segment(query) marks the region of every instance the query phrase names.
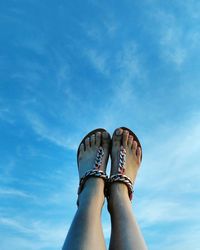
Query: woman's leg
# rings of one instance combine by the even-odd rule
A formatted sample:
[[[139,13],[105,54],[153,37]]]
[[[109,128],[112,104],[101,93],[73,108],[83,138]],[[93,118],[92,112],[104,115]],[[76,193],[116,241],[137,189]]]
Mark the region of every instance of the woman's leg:
[[[104,250],[106,249],[101,222],[101,213],[104,202],[104,188],[105,184],[103,179],[95,177],[90,177],[86,182],[82,191],[79,195],[79,206],[70,228],[63,247],[63,250]],[[109,155],[110,137],[108,133],[104,132],[102,133],[98,132],[90,136],[90,138],[86,138],[85,142],[81,144],[79,154],[79,176],[82,177],[87,171],[92,169],[94,165],[97,150],[101,144],[104,150],[104,155],[101,167],[101,170],[105,171]]]
[[[135,218],[132,209],[131,203],[128,194],[128,190],[125,184],[117,182],[113,182],[111,186],[110,191],[110,197],[108,201],[108,206],[111,217],[111,223],[112,227],[111,234],[110,246],[110,250],[146,250],[147,248],[145,242]],[[126,150],[126,155],[125,172],[124,174],[130,178],[134,182],[140,164],[141,156],[141,148],[137,144],[132,135],[131,136],[127,130],[123,131],[122,129],[118,129],[113,135],[112,146],[112,158],[111,175],[116,174],[118,171],[119,161],[118,157],[121,144]]]
[[[62,250],[90,250],[97,249],[101,250],[106,249],[103,234],[101,222],[101,211],[103,206],[104,200],[104,180],[99,178],[91,177],[85,184],[84,188],[82,192],[79,196],[79,206],[70,228],[64,245]]]

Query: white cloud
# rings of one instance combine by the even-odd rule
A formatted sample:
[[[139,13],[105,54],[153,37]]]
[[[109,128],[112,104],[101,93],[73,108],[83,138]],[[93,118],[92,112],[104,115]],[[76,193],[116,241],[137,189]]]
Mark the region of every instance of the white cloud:
[[[110,78],[111,83],[109,96],[105,104],[105,108],[101,110],[97,124],[103,124],[108,129],[114,129],[119,126],[127,124],[132,127],[133,119],[133,115],[136,122],[138,114],[139,116],[141,105],[141,101],[138,97],[138,88],[140,81],[144,80],[146,76],[146,72],[143,61],[142,55],[139,54],[137,45],[134,41],[130,41],[125,43],[115,56],[113,68],[113,74]]]
[[[0,196],[14,196],[24,198],[33,198],[33,196],[29,194],[28,193],[21,190],[9,188],[4,188],[0,187]]]
[[[104,18],[102,18],[104,27],[105,28],[105,32],[103,33],[107,33],[107,34],[109,38],[113,38],[116,35],[119,28],[119,23],[116,18],[113,12],[112,14],[110,10],[107,15],[104,16]]]
[[[185,61],[187,56],[188,50],[188,49],[185,45],[185,33],[183,27],[177,22],[176,17],[172,14],[162,10],[160,10],[156,12],[156,16],[155,17],[159,27],[158,32],[160,42],[161,50],[161,56],[165,61],[174,63],[177,67],[180,67]]]
[[[24,36],[22,41],[22,39],[18,40],[15,41],[15,46],[22,47],[24,48],[22,49],[30,49],[32,53],[33,52],[39,55],[43,55],[45,54],[47,50],[46,49],[47,47],[45,43],[46,43],[45,39],[43,37],[42,39],[41,33],[39,37],[32,37],[32,39],[25,39]]]
[[[199,9],[199,5],[195,0],[193,3],[181,2],[176,1],[175,5],[178,11],[175,13],[168,9],[164,9],[155,5],[151,11],[150,16],[154,19],[156,27],[157,27],[153,34],[158,39],[160,48],[160,55],[164,62],[173,63],[179,70],[190,58],[191,53],[195,52],[199,47],[198,39],[200,35],[198,24],[199,15],[197,9]],[[179,12],[185,15],[185,19],[183,21],[181,16],[179,16]]]
[[[32,233],[35,232],[26,226],[22,225],[23,224],[18,221],[17,220],[5,217],[0,217],[0,225],[1,225],[11,228],[20,232],[27,233]]]
[[[143,181],[137,184],[143,185],[148,179],[148,186],[154,189],[162,189],[175,187],[180,189],[179,191],[184,189],[183,183],[188,184],[192,187],[197,180],[199,176],[198,165],[198,153],[200,149],[200,143],[197,138],[200,133],[200,118],[198,113],[194,113],[184,121],[179,124],[175,124],[171,123],[168,127],[167,133],[165,132],[163,127],[157,128],[157,131],[153,132],[156,134],[147,135],[147,140],[149,140],[149,145],[143,149],[145,150],[144,157],[143,165],[140,170],[143,171]],[[199,184],[196,188],[199,190]],[[196,189],[192,190],[195,192]]]
[[[85,51],[85,53],[89,60],[96,70],[104,75],[108,75],[109,73],[109,66],[107,62],[108,58],[108,56],[104,53],[100,52],[94,49],[89,49]]]
[[[118,52],[116,60],[116,68],[120,70],[120,74],[121,78],[125,78],[124,77],[132,80],[136,77],[137,77],[141,75],[141,59],[139,56],[137,43],[136,45],[135,41],[129,41],[129,42],[124,44],[121,50],[121,51]]]
[[[8,123],[13,124],[14,124],[15,120],[12,113],[10,109],[2,104],[2,102],[4,101],[0,100],[1,103],[0,104],[1,105],[0,110],[0,120],[1,120]]]
[[[197,20],[197,22],[200,17],[200,4],[198,0],[182,1],[181,2],[176,0],[177,4],[181,6],[185,12],[188,18],[192,18],[193,20]]]
[[[195,237],[192,231],[186,229],[200,223],[199,215],[200,203],[198,199],[200,192],[199,177],[200,179],[199,162],[200,143],[198,139],[200,132],[200,113],[194,113],[178,124],[171,121],[167,129],[162,125],[150,134],[145,136],[148,143],[144,146],[143,157],[143,161],[135,187],[135,198],[133,201],[133,206],[137,217],[144,231],[152,245],[152,249],[164,249],[169,250],[182,249],[190,249],[190,245],[195,246],[191,249],[198,249],[194,239],[200,238],[200,231],[195,231]],[[157,242],[155,239],[161,238],[163,234],[163,226],[168,236],[162,243],[163,247],[154,244],[151,242]],[[175,231],[177,235],[174,236],[173,226]],[[183,224],[185,228],[182,231]]]
[[[191,225],[187,224],[183,224],[185,225],[181,225],[177,230],[177,227],[171,228],[170,227],[170,231],[163,233],[157,231],[152,235],[155,237],[153,241],[149,245],[149,249],[153,249],[157,250],[161,249],[166,250],[178,250],[176,249],[186,250],[190,249],[199,250],[199,246],[198,244],[200,233],[200,229],[199,225],[195,224]]]
[[[8,241],[8,236],[5,230],[1,238],[1,246],[3,249],[14,249],[19,250],[34,249],[38,249],[38,250],[50,247],[61,248],[65,238],[66,234],[66,228],[67,226],[63,224],[59,224],[55,222],[50,223],[45,221],[42,222],[38,220],[38,221],[20,217],[16,218],[12,218],[0,217],[0,224],[2,228],[8,228],[18,234],[13,234],[12,241]]]
[[[77,146],[77,145],[73,138],[69,138],[69,137],[66,133],[62,133],[62,131],[53,127],[48,126],[50,125],[46,125],[44,121],[37,115],[33,113],[27,112],[26,113],[26,117],[32,128],[36,134],[38,134],[41,138],[46,139],[54,143],[59,146],[70,149],[75,150],[76,150]]]
[[[171,198],[171,194],[166,197],[166,194],[162,194],[165,198],[158,196],[153,196],[145,199],[145,198],[136,205],[136,213],[141,224],[143,228],[150,228],[153,226],[158,226],[161,224],[169,225],[169,224],[182,222],[191,224],[192,223],[200,221],[198,214],[199,214],[200,202],[196,201],[192,201],[180,200],[176,198]]]
[[[115,14],[110,11],[108,12],[104,9],[103,5],[98,3],[98,7],[99,9],[103,9],[101,12],[101,16],[98,17],[102,20],[101,21],[97,23],[99,24],[92,22],[88,22],[80,23],[80,25],[81,27],[89,38],[98,42],[102,43],[102,42],[105,38],[109,40],[115,37],[119,28],[119,23],[115,16]]]

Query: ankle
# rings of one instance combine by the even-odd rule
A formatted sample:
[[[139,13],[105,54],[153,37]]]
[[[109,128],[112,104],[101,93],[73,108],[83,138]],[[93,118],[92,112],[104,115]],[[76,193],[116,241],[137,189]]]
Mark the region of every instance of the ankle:
[[[104,188],[105,184],[103,179],[102,178],[90,177],[86,182],[83,188],[83,189],[79,195],[78,199],[79,203],[79,207],[87,207],[91,205],[91,204],[95,204],[98,207],[102,207],[104,202],[105,197],[104,194]]]
[[[128,189],[126,185],[122,183],[117,182],[112,184],[110,188],[110,193],[108,201],[108,209],[110,213],[113,210],[118,209],[119,206],[124,206],[124,204],[128,204],[131,203],[130,200],[128,193]]]
[[[120,182],[113,182],[110,187],[110,197],[111,199],[120,198],[128,198],[128,189],[126,185],[124,183]]]

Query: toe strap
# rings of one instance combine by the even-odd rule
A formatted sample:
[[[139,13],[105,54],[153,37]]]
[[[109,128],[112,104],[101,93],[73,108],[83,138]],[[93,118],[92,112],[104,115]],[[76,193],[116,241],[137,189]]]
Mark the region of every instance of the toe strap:
[[[120,182],[124,183],[127,187],[128,188],[128,192],[130,200],[132,200],[133,192],[133,184],[129,177],[125,176],[127,175],[120,174],[117,174],[113,175],[109,178],[107,182],[108,184],[108,194],[109,192],[109,186],[114,182]]]
[[[97,151],[97,153],[95,161],[94,169],[96,170],[100,170],[100,166],[101,167],[104,154],[104,151],[102,147],[99,147]]]

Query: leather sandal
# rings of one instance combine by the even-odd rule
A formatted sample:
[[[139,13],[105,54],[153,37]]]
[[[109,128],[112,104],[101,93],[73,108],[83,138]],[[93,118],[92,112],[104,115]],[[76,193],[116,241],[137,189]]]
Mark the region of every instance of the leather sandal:
[[[96,157],[93,168],[85,173],[80,179],[79,184],[78,190],[77,194],[79,195],[83,189],[86,182],[88,178],[92,177],[96,177],[104,179],[105,183],[107,181],[108,177],[105,171],[100,170],[100,168],[102,164],[102,160],[104,156],[104,150],[102,146],[100,145],[96,153]],[[84,142],[87,137],[89,137],[97,132],[102,132],[100,133],[107,132],[106,130],[102,128],[98,128],[88,133],[82,140],[79,145],[77,152],[77,164],[79,169],[79,165],[78,156],[79,158],[80,145]],[[79,205],[79,201],[77,199],[77,206]]]
[[[112,175],[108,178],[107,182],[106,195],[109,200],[110,189],[110,185],[115,182],[119,182],[124,183],[127,187],[130,200],[132,200],[133,194],[133,183],[129,177],[124,174],[125,172],[126,153],[126,149],[121,145],[118,158],[119,159],[118,172],[118,173]],[[126,130],[129,132],[129,135],[132,135],[135,141],[137,141],[138,145],[141,149],[142,150],[141,144],[137,136],[129,129],[125,127],[120,127],[121,129]],[[141,161],[142,159],[142,154],[141,156]]]

